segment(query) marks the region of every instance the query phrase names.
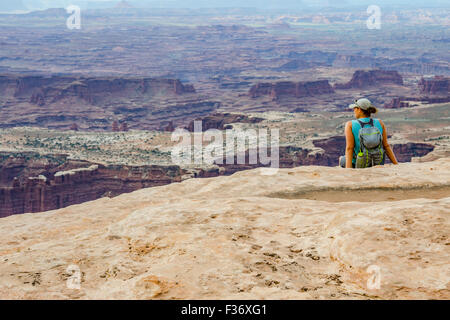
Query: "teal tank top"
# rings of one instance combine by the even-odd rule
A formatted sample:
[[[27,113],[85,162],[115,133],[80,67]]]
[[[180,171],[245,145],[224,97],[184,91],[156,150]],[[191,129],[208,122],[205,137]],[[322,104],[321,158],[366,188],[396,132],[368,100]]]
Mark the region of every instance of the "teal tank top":
[[[359,132],[361,128],[361,126],[357,120],[352,120],[352,131],[354,138],[355,143],[354,147],[352,163],[356,163],[356,157],[360,147],[359,134]],[[381,134],[383,134],[383,129],[379,120],[374,118],[373,117],[373,122],[376,127],[380,130]],[[369,117],[365,118],[360,118],[359,120],[364,123],[369,123],[370,119]]]

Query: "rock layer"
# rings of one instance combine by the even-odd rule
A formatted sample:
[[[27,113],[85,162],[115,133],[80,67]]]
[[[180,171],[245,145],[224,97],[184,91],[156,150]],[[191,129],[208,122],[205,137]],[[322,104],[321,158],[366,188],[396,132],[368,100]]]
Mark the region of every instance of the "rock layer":
[[[430,144],[409,142],[404,144],[393,144],[392,147],[398,161],[401,162],[410,162],[413,157],[422,157],[433,151],[435,147]],[[345,136],[335,136],[330,138],[314,140],[313,142],[314,146],[318,147],[324,150],[326,155],[334,164],[338,157],[345,154]],[[390,160],[387,157],[386,162],[390,164]]]
[[[262,96],[268,95],[274,100],[284,97],[294,97],[298,98],[303,97],[314,96],[324,94],[329,94],[334,92],[333,88],[329,84],[328,80],[322,80],[318,81],[300,82],[285,81],[273,83],[259,83],[255,85],[250,88],[249,93],[250,97],[255,98]]]
[[[414,106],[414,104],[409,104],[411,103],[407,101],[415,101],[420,102],[426,104],[443,103],[450,102],[450,96],[440,96],[433,95],[429,96],[418,96],[400,97],[396,97],[394,98],[389,102],[384,105],[384,108],[391,109],[404,108],[408,108]]]
[[[443,94],[448,95],[450,91],[450,79],[449,77],[445,77],[435,76],[434,78],[430,79],[426,79],[422,78],[418,84],[419,88],[421,94],[433,94],[431,95],[439,94]]]
[[[254,117],[250,117],[242,114],[222,113],[216,113],[200,118],[198,118],[190,122],[186,129],[191,132],[194,132],[194,121],[201,121],[202,127],[202,131],[205,131],[211,129],[223,130],[226,129],[228,124],[237,123],[259,123],[265,119]]]
[[[385,104],[384,107],[385,108],[390,109],[405,108],[409,108],[410,106],[409,102],[404,101],[403,102],[401,97],[396,97],[391,100],[391,102]]]
[[[50,159],[33,160],[29,158],[38,156],[29,153],[19,156],[9,157],[0,164],[0,217],[23,213],[47,211],[98,199],[104,197],[113,197],[123,193],[131,192],[139,189],[167,184],[180,181],[185,172],[179,166],[162,166],[156,165],[140,166],[110,165],[106,166],[85,161],[68,160],[64,155],[49,156]]]
[[[138,166],[112,165],[106,166],[86,161],[68,160],[66,155],[49,155],[43,156],[29,152],[16,154],[0,153],[0,217],[30,212],[39,212],[61,208],[105,197],[112,197],[144,188],[179,182],[190,177],[197,177],[206,178],[232,174],[239,171],[270,166],[257,159],[257,164],[249,163],[249,150],[245,155],[245,162],[240,165],[236,155],[232,164],[228,164],[225,157],[217,167],[207,168],[198,168],[188,171],[174,165],[163,166],[159,165]],[[313,141],[314,145],[323,150],[319,152],[298,147],[288,146],[279,148],[279,168],[289,168],[308,165],[337,166],[338,158],[345,153],[345,139],[342,135]],[[434,150],[434,146],[422,143],[393,144],[393,149],[399,162],[409,162],[414,157],[422,157]]]
[[[362,88],[386,84],[390,84],[403,85],[403,80],[401,75],[397,71],[379,70],[371,70],[367,71],[361,70],[357,70],[353,75],[351,80],[347,83],[341,84],[335,84],[334,89],[341,89]]]
[[[179,79],[115,77],[100,77],[17,75],[0,75],[0,102],[2,110],[0,117],[1,127],[27,126],[35,126],[51,128],[69,129],[75,122],[81,130],[109,130],[115,121],[127,122],[131,128],[146,129],[159,129],[169,121],[179,122],[186,124],[191,120],[199,116],[206,115],[217,109],[221,104],[216,101],[211,101],[206,97],[197,94],[192,84],[183,84]]]

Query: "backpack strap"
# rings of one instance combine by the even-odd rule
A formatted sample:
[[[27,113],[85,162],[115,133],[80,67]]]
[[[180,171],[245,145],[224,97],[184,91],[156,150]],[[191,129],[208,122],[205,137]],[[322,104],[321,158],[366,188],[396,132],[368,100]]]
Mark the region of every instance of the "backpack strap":
[[[361,121],[358,118],[357,120],[361,126],[361,128],[364,128],[365,125],[370,125],[372,127],[374,126],[373,122],[373,118],[370,118],[370,121],[366,123]]]
[[[361,127],[362,128],[364,128],[365,125],[371,125],[369,126],[374,127],[373,118],[370,118],[370,121],[366,123],[367,122],[363,122],[358,119],[357,120]],[[361,154],[362,150],[362,144],[360,141],[360,149],[359,151]]]

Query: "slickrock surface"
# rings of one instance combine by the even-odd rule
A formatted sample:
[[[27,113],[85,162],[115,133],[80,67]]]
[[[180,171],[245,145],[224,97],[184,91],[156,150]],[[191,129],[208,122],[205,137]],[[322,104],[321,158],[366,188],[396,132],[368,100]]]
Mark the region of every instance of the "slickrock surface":
[[[121,298],[130,299],[185,299],[233,298],[242,299],[450,299],[450,239],[450,157],[432,162],[389,165],[359,171],[317,166],[282,169],[275,175],[262,175],[260,169],[239,172],[231,176],[188,180],[181,183],[141,190],[111,199],[106,198],[49,212],[18,215],[0,219],[0,298],[55,299]],[[72,280],[68,265],[77,265],[81,270],[82,280],[80,289],[68,289],[66,279]],[[380,270],[380,289],[372,289],[367,284],[373,275],[367,269],[371,266]],[[331,199],[331,203],[314,199]],[[348,192],[357,187],[359,192]]]

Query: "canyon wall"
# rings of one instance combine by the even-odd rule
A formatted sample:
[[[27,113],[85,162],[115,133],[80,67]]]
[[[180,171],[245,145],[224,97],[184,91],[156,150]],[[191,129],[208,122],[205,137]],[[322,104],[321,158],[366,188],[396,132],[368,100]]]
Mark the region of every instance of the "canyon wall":
[[[419,59],[405,58],[404,56],[396,58],[390,58],[376,57],[368,55],[355,55],[339,54],[330,65],[340,68],[356,68],[360,69],[364,68],[390,70],[393,70],[405,73],[426,74],[439,74],[450,75],[450,68],[445,64],[437,62],[427,61],[427,59]]]
[[[311,166],[280,170],[276,175],[264,176],[257,170],[240,172],[232,176],[208,179],[191,179],[181,183],[141,190],[112,199],[103,199],[42,214],[15,215],[0,220],[0,296],[4,299],[69,299],[88,300],[92,299],[193,300],[213,299],[226,300],[290,300],[395,300],[450,300],[449,250],[450,158],[444,158],[433,162],[400,164],[382,169],[368,168],[361,173],[337,168]],[[80,276],[79,288],[67,285],[75,273],[76,269]],[[182,318],[178,308],[167,319]]]
[[[2,110],[0,114],[0,127],[33,126],[67,130],[75,123],[80,130],[110,130],[115,120],[120,123],[127,122],[131,129],[160,129],[170,121],[185,124],[196,117],[206,115],[214,111],[220,106],[220,102],[212,101],[207,97],[198,95],[192,84],[184,84],[177,79],[113,77],[94,77],[19,75],[0,75],[0,102]]]
[[[367,71],[361,70],[357,70],[353,75],[351,80],[349,82],[342,84],[335,84],[334,88],[337,89],[365,88],[370,86],[388,84],[403,85],[403,80],[401,75],[397,71],[377,70],[371,70]]]
[[[397,71],[379,70],[358,70],[354,72],[351,80],[346,83],[336,83],[333,89],[328,80],[311,81],[303,82],[283,81],[272,83],[258,83],[252,86],[247,94],[252,98],[256,98],[264,96],[268,96],[275,100],[285,97],[293,97],[298,98],[315,96],[325,94],[330,94],[334,93],[334,89],[350,89],[355,88],[359,89],[383,85],[403,85],[403,78]]]
[[[95,104],[101,103],[107,95],[109,97],[129,95],[130,97],[135,96],[150,96],[163,93],[169,95],[181,95],[187,93],[195,93],[195,88],[191,85],[184,85],[177,79],[128,78],[88,78],[82,77],[46,76],[0,76],[0,93],[7,94],[12,93],[15,98],[28,99],[30,103],[42,105],[53,103],[64,98],[73,97],[81,99],[88,103]]]
[[[413,157],[420,157],[424,156],[434,150],[435,147],[433,145],[424,143],[417,143],[409,142],[402,144],[395,144],[391,145],[394,152],[399,163],[400,162],[410,162]],[[336,136],[325,139],[321,139],[313,141],[314,146],[318,147],[324,150],[327,157],[333,164],[333,165],[337,165],[337,161],[338,157],[345,154],[345,144],[346,146],[345,136]],[[386,158],[386,163],[390,163],[390,159]]]
[[[56,209],[97,199],[103,197],[112,197],[139,189],[167,184],[180,181],[185,171],[177,166],[163,166],[153,165],[136,167],[120,165],[110,165],[106,166],[83,161],[69,160],[62,155],[58,157],[59,162],[39,159],[37,155],[29,153],[21,156],[16,155],[3,161],[0,168],[0,217],[29,212],[38,212]]]
[[[393,98],[390,102],[385,104],[384,107],[384,108],[389,109],[406,108],[410,107],[410,104],[408,102],[404,101],[403,102],[401,97],[395,97],[397,98]]]
[[[202,121],[202,132],[210,129],[215,129],[222,130],[227,129],[227,124],[238,123],[258,123],[264,120],[262,118],[252,117],[247,116],[242,114],[222,113],[216,113],[200,118],[198,118],[190,122],[186,129],[191,132],[194,132],[194,121]]]
[[[141,166],[111,165],[106,166],[85,161],[67,159],[67,155],[53,155],[43,156],[32,153],[12,154],[0,153],[0,217],[29,212],[38,212],[56,209],[93,200],[104,197],[112,197],[139,189],[178,182],[191,177],[207,178],[222,175],[230,175],[239,171],[270,166],[259,161],[253,165],[249,160],[249,150],[245,154],[245,164],[238,164],[238,156],[236,155],[232,164],[227,164],[225,156],[220,164],[216,161],[217,167],[186,170],[174,165],[161,166],[157,165]],[[307,165],[338,166],[338,157],[345,154],[345,137],[341,136],[327,138],[313,141],[315,147],[324,151],[312,150],[291,146],[284,146],[279,148],[279,168],[289,168]],[[399,162],[410,162],[412,157],[422,157],[433,150],[434,146],[422,143],[393,144],[393,149]]]
[[[323,94],[329,94],[334,92],[333,88],[329,84],[328,80],[321,80],[319,81],[299,82],[285,81],[273,83],[259,83],[252,86],[249,91],[249,96],[253,98],[264,96],[270,96],[273,100],[277,100],[283,97],[296,97],[296,98],[320,95]]]
[[[386,103],[383,107],[389,109],[406,108],[414,106],[414,103],[412,106],[409,101],[415,101],[427,104],[442,103],[450,102],[450,95],[446,96],[437,96],[432,94],[431,96],[425,96],[403,97],[397,97],[393,98],[390,102]]]
[[[444,63],[433,61],[423,57],[418,59],[412,58],[405,58],[404,56],[394,57],[383,57],[377,56],[377,52],[383,52],[386,48],[374,47],[372,53],[362,54],[339,54],[335,52],[316,50],[301,52],[290,51],[285,57],[292,60],[275,69],[278,71],[288,71],[314,67],[324,66],[341,68],[374,69],[393,70],[406,73],[425,74],[443,74],[448,76],[450,73],[450,68]]]
[[[440,94],[444,94],[448,95],[448,94],[450,90],[450,78],[448,77],[435,76],[434,78],[430,79],[426,79],[422,78],[418,84],[419,88],[421,94],[433,94],[431,95]]]

